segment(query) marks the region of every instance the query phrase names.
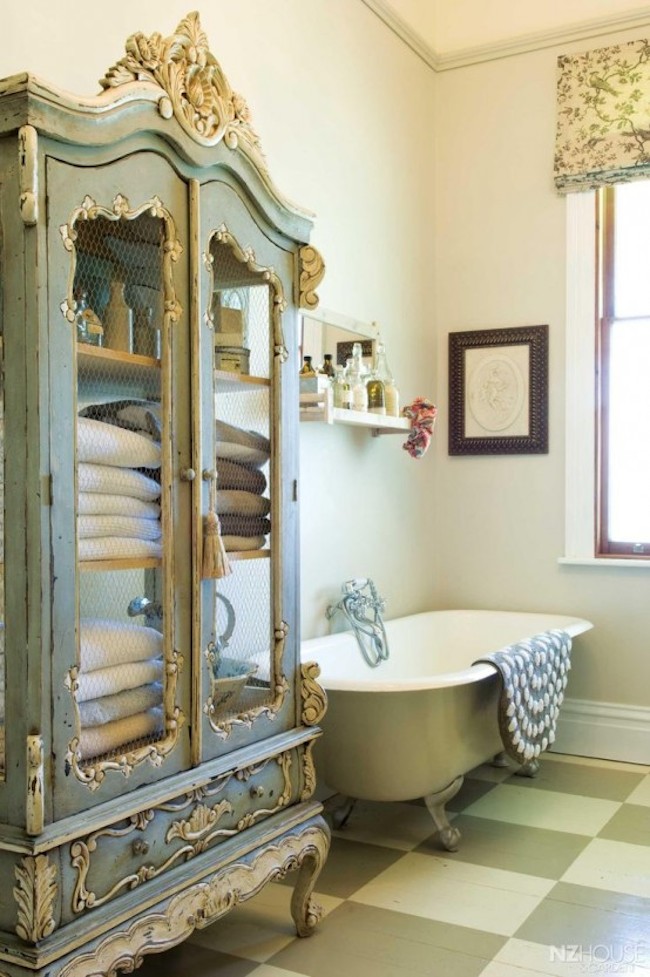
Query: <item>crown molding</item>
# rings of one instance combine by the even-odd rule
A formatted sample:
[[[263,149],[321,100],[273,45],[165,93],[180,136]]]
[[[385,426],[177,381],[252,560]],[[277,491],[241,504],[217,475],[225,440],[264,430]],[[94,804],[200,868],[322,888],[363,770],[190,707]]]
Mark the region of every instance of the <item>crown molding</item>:
[[[436,53],[408,23],[398,14],[386,0],[360,0],[371,10],[420,58],[433,70],[438,70],[438,63],[439,59]]]
[[[434,71],[440,72],[532,52],[546,48],[588,39],[608,34],[650,26],[650,5],[626,13],[611,15],[571,24],[558,28],[522,35],[509,39],[443,53],[435,52],[392,8],[386,0],[362,0],[402,41]]]

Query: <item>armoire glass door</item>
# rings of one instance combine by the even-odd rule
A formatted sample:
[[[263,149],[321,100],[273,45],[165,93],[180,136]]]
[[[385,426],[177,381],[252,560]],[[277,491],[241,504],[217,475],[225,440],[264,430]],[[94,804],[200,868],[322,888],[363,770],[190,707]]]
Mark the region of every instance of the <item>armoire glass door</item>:
[[[58,811],[72,804],[79,787],[103,800],[124,788],[122,774],[129,774],[132,786],[149,779],[164,763],[171,773],[188,764],[189,681],[180,677],[190,669],[189,610],[174,598],[178,588],[187,588],[190,569],[190,500],[178,472],[190,456],[188,360],[186,297],[176,291],[183,277],[174,270],[184,251],[177,222],[184,187],[161,159],[143,154],[142,174],[133,161],[101,170],[76,170],[50,161],[48,176],[60,223],[58,249],[50,237],[50,288],[61,296],[57,330],[65,329],[69,357],[62,356],[72,382],[52,420],[53,520],[56,530],[55,561],[73,591],[54,603],[54,683],[66,687],[53,737],[63,739],[65,774],[73,790],[58,798]],[[67,416],[71,419],[69,443],[64,443],[63,430]],[[77,623],[72,635],[67,620]]]

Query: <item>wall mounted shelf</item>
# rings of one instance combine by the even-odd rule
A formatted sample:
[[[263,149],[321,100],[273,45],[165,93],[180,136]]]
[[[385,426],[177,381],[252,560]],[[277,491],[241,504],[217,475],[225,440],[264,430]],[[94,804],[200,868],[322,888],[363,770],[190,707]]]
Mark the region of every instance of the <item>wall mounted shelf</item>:
[[[411,428],[411,423],[409,418],[380,415],[374,413],[334,407],[332,403],[332,395],[331,390],[325,390],[313,393],[300,393],[300,422],[317,422],[329,424],[341,424],[370,429],[373,437],[385,434],[408,434]]]

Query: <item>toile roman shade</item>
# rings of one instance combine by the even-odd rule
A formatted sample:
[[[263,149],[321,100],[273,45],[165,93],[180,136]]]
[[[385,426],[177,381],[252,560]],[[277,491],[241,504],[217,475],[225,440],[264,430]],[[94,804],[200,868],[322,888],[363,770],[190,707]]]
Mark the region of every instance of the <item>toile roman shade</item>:
[[[650,177],[650,42],[644,39],[558,58],[557,128],[554,172],[556,188],[561,192],[592,189],[603,185]]]

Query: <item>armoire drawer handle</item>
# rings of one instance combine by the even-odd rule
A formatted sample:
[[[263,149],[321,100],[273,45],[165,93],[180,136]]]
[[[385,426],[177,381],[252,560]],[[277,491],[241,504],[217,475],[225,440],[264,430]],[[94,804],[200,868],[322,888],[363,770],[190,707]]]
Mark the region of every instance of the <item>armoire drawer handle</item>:
[[[255,785],[251,787],[249,791],[251,798],[261,798],[264,794],[264,788],[260,785]]]
[[[180,472],[180,477],[182,481],[191,482],[196,478],[196,473],[194,469],[190,468],[183,468]]]
[[[149,843],[141,839],[135,840],[132,844],[132,851],[133,855],[146,855],[149,851],[150,846]]]

